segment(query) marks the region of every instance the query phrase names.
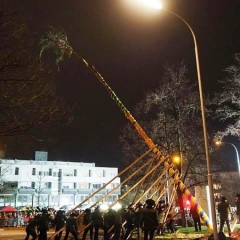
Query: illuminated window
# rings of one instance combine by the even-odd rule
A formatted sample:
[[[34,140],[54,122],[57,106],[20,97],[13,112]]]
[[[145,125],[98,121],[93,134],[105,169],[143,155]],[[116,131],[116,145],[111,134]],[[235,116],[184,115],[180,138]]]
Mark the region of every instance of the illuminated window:
[[[88,189],[88,183],[80,183],[78,184],[79,188],[80,189]]]

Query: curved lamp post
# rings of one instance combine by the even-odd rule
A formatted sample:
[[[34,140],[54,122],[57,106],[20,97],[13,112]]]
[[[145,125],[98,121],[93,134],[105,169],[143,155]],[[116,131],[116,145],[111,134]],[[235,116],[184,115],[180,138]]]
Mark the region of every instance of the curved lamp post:
[[[207,133],[206,120],[204,104],[204,100],[203,96],[202,85],[200,70],[199,56],[198,51],[197,42],[195,34],[192,28],[186,20],[179,15],[173,12],[162,7],[161,3],[157,0],[139,0],[139,2],[144,3],[144,4],[158,9],[162,9],[178,18],[179,19],[187,26],[191,33],[193,38],[195,50],[195,55],[197,71],[198,82],[200,99],[201,109],[202,118],[203,130],[204,138],[205,152],[207,164],[208,181],[209,189],[210,201],[212,217],[213,230],[214,240],[218,240],[217,226],[216,217],[216,213],[214,197],[213,184],[210,160],[209,147]]]
[[[240,179],[240,165],[239,154],[237,149],[235,145],[231,143],[227,142],[222,142],[224,141],[216,140],[218,141],[214,141],[215,145],[218,147],[222,145],[222,144],[226,144],[230,145],[235,149],[237,160],[238,167],[239,177]]]

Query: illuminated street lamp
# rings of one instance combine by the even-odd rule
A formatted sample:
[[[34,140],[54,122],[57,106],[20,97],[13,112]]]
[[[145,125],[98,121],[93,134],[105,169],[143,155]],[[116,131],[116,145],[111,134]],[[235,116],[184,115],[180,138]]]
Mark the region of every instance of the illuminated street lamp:
[[[227,142],[224,142],[220,140],[216,140],[215,142],[214,140],[215,145],[218,147],[224,144],[226,144],[230,145],[235,149],[237,160],[238,167],[239,177],[240,179],[240,165],[239,154],[237,149],[235,145],[231,143]]]
[[[139,3],[153,8],[158,9],[162,9],[162,4],[158,1],[160,0],[138,0]]]
[[[180,176],[181,175],[182,167],[182,160],[180,155],[178,154],[174,154],[172,155],[172,159],[173,163],[177,166]]]
[[[196,65],[197,69],[198,82],[200,99],[202,118],[203,129],[204,139],[205,151],[207,164],[208,180],[209,191],[211,208],[212,218],[213,230],[214,240],[218,240],[217,226],[216,217],[216,213],[214,196],[213,185],[213,180],[212,176],[210,160],[209,147],[207,134],[206,121],[204,103],[201,78],[200,69],[199,57],[198,53],[197,42],[195,34],[193,30],[187,21],[179,15],[171,11],[164,8],[165,11],[173,15],[179,19],[187,26],[191,33],[193,38],[195,50]],[[159,1],[153,0],[138,0],[139,3],[143,3],[152,7],[159,9],[163,9],[161,4]]]

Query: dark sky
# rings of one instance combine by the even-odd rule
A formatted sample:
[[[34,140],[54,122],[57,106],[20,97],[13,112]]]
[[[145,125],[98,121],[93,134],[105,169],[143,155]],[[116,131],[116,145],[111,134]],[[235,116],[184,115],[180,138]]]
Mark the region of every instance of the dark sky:
[[[76,51],[90,63],[94,65],[121,100],[128,110],[132,111],[137,102],[141,100],[146,92],[158,87],[158,82],[163,73],[162,69],[165,64],[173,64],[185,60],[192,80],[197,82],[193,39],[190,32],[186,25],[177,18],[164,11],[154,10],[134,4],[135,0],[22,0],[13,1],[19,9],[24,9],[27,13],[30,28],[39,38],[46,30],[49,25],[62,27],[67,33],[70,44]],[[76,58],[72,57],[60,64],[60,71],[58,75],[57,84],[64,99],[71,104],[78,101],[74,123],[58,131],[58,140],[54,150],[47,146],[45,150],[49,150],[49,155],[56,160],[95,162],[97,166],[119,166],[121,162],[121,150],[118,137],[122,127],[128,121],[100,83],[90,71]],[[217,90],[217,81],[224,76],[223,69],[233,63],[233,55],[240,51],[240,0],[166,0],[162,3],[169,9],[181,15],[192,27],[197,37],[204,94]]]

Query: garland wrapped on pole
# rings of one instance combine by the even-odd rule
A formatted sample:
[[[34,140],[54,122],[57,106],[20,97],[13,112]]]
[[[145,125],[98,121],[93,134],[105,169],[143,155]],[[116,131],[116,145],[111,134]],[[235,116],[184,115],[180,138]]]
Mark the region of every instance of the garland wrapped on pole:
[[[52,50],[56,55],[56,64],[58,65],[61,60],[62,62],[65,56],[71,57],[73,55],[83,62],[86,66],[88,68],[92,71],[101,83],[108,92],[113,100],[115,101],[125,116],[132,124],[143,139],[147,145],[158,158],[164,159],[164,157],[162,153],[148,136],[142,128],[123,104],[101,75],[95,68],[95,67],[91,65],[81,56],[77,52],[73,51],[73,48],[69,45],[66,33],[61,29],[57,30],[52,27],[49,31],[45,33],[41,39],[39,44],[41,45],[40,58],[41,60],[43,53],[47,50]],[[168,170],[169,174],[173,178],[175,183],[192,204],[196,208],[199,215],[206,225],[211,232],[213,232],[213,227],[211,221],[192,195],[182,182],[177,174],[175,174],[175,170],[169,165],[168,160],[164,161],[164,167]],[[165,159],[168,159],[166,156]]]

